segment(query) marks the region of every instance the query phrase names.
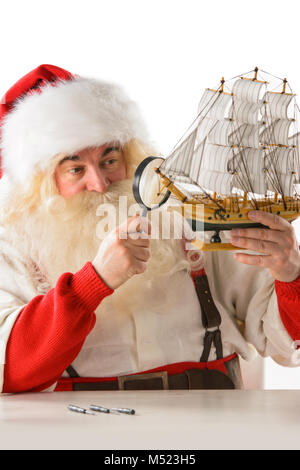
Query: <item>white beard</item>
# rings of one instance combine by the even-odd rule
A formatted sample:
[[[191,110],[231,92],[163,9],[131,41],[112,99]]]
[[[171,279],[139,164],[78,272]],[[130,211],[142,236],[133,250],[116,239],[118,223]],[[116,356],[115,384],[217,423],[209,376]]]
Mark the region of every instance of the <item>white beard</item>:
[[[67,200],[57,195],[49,202],[47,209],[43,204],[31,214],[23,214],[14,226],[15,232],[15,241],[22,250],[33,261],[49,284],[50,288],[54,287],[59,277],[66,272],[74,273],[80,270],[88,261],[92,262],[96,255],[102,241],[97,234],[97,226],[100,220],[96,210],[108,203],[118,208],[120,196],[128,196],[128,208],[133,204],[137,207],[132,194],[132,182],[127,180],[111,184],[109,191],[104,194],[84,192]],[[151,240],[151,257],[146,272],[133,278],[124,285],[121,290],[126,297],[135,293],[153,281],[154,278],[170,277],[172,273],[183,269],[188,270],[189,264],[183,251],[181,240],[161,240]],[[114,224],[119,225],[119,220],[108,223],[111,230]]]

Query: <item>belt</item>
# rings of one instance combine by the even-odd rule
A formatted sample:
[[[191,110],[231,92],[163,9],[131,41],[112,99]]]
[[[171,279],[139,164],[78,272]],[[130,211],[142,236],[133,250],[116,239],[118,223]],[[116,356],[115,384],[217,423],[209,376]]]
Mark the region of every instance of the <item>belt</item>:
[[[237,358],[237,354],[233,354],[224,358],[215,361],[205,362],[185,362],[173,364],[153,369],[143,372],[115,377],[106,377],[102,378],[88,377],[80,377],[60,378],[54,391],[72,391],[97,390],[101,391],[118,390],[162,390],[183,389],[187,390],[196,389],[231,389],[235,388],[227,372],[226,365],[229,362]]]

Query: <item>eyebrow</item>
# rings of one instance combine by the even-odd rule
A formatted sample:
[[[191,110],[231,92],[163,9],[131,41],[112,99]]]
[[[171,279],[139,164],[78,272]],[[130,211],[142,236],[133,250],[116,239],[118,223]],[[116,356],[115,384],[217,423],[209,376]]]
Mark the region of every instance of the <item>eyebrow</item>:
[[[101,158],[105,156],[111,152],[114,151],[120,151],[121,146],[110,146],[112,147],[107,147],[104,151],[101,156]]]
[[[120,151],[121,147],[119,146],[109,146],[111,147],[107,147],[102,153],[100,157],[101,158],[102,158],[109,154],[110,152],[115,151]],[[66,161],[79,161],[81,160],[79,156],[77,155],[70,155],[72,156],[67,156],[62,159],[59,163],[59,165],[61,165]]]

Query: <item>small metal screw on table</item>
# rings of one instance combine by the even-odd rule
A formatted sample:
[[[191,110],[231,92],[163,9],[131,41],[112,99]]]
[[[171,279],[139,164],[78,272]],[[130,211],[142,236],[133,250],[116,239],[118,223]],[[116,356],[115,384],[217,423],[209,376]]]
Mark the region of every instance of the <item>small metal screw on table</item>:
[[[87,409],[80,407],[79,406],[70,404],[67,408],[71,411],[72,411],[84,414],[95,415],[95,413],[89,412]]]

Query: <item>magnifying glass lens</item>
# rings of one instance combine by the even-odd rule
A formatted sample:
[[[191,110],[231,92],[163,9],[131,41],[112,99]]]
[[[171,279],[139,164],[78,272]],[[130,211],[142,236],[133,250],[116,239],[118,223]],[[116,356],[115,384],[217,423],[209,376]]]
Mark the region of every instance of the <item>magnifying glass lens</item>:
[[[158,168],[164,160],[164,159],[157,157],[148,157],[140,163],[136,170],[133,183],[133,193],[136,200],[143,208],[147,208],[147,210],[152,210],[164,204],[170,196],[170,192],[165,190],[161,191],[161,177],[155,172],[155,168]]]

